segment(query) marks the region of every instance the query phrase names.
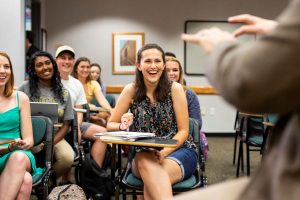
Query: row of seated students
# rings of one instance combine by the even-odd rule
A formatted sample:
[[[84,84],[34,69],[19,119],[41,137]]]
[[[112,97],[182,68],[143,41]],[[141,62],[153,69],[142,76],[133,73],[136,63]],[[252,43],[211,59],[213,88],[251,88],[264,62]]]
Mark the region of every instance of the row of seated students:
[[[166,62],[163,50],[157,44],[149,44],[142,48],[138,54],[138,63],[137,71],[139,72],[135,84],[128,84],[120,96],[122,100],[126,99],[125,104],[117,103],[117,110],[109,120],[108,126],[109,130],[126,130],[132,123],[133,131],[141,131],[154,132],[159,136],[178,139],[182,147],[178,149],[164,149],[159,152],[152,152],[148,155],[143,152],[134,160],[137,164],[134,171],[136,176],[142,178],[146,185],[150,184],[145,195],[149,197],[155,194],[166,197],[170,195],[169,185],[186,178],[192,174],[195,169],[196,159],[193,142],[188,134],[188,127],[186,122],[189,116],[197,119],[201,125],[202,123],[200,112],[200,106],[196,95],[185,87],[183,91],[175,82],[182,83],[182,68],[180,62],[175,58],[168,58]],[[73,66],[75,61],[75,52],[70,46],[62,46],[57,49],[55,56],[56,60],[47,52],[38,52],[32,56],[29,72],[29,80],[25,82],[17,89],[26,93],[30,101],[41,102],[55,102],[59,104],[59,116],[63,126],[56,130],[54,136],[54,163],[53,167],[58,177],[63,176],[63,182],[68,181],[69,172],[73,163],[74,155],[73,149],[64,139],[70,128],[69,122],[74,118],[73,107],[78,108],[82,108],[85,104],[91,102],[86,100],[85,91],[88,91],[88,82],[97,85],[96,92],[87,95],[98,96],[100,87],[92,81],[88,79],[90,71],[90,61],[86,58],[82,58],[78,59],[73,70]],[[78,122],[80,126],[78,132],[81,137],[90,140],[95,140],[92,147],[91,154],[99,166],[101,166],[105,157],[106,144],[94,139],[93,134],[106,131],[104,127],[83,121],[82,113],[77,113]],[[148,180],[149,176],[143,177],[142,172],[140,168],[144,162],[150,164],[147,160],[153,156],[157,157],[159,162],[154,165],[160,166],[161,176],[166,178],[172,176],[171,182],[162,182],[166,190],[156,193],[150,181]],[[145,100],[153,106],[161,108],[157,110],[143,108],[145,103],[143,98],[147,97]],[[165,85],[163,90],[165,94],[158,94],[162,91],[154,92],[157,85],[162,86],[161,84]],[[170,120],[171,124],[166,124],[162,127],[155,122],[162,120],[165,124],[167,119],[177,119],[175,120]],[[153,121],[145,127],[140,122],[150,117]],[[138,116],[136,110],[145,109],[145,116]],[[188,166],[182,165],[184,161],[180,159],[189,159]],[[130,104],[132,100],[142,103],[141,105]],[[101,105],[111,110],[109,103],[105,103]],[[142,92],[139,96],[133,93],[134,90]],[[151,91],[152,86],[155,89],[150,93],[146,93],[145,89]],[[169,63],[166,68],[159,68],[166,63]],[[182,157],[181,151],[189,157]],[[73,73],[80,81],[69,74]],[[153,65],[160,69],[151,69]],[[128,115],[128,108],[133,114]],[[100,99],[105,98],[101,92]],[[159,118],[151,118],[154,116],[162,116]],[[194,107],[199,112],[193,112]],[[145,68],[150,65],[150,69]],[[174,82],[170,82],[167,77]],[[181,94],[185,94],[183,99]],[[148,73],[148,70],[153,71]],[[184,104],[189,105],[185,107]]]

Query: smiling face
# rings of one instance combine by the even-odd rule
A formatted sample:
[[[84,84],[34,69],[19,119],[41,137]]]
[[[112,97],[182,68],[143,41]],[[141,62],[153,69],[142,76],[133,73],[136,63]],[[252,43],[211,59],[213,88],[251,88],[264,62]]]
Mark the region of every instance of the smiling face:
[[[164,62],[162,53],[157,49],[153,48],[154,49],[148,49],[143,51],[141,55],[141,60],[139,64],[137,64],[137,66],[138,70],[142,72],[144,79],[145,84],[147,83],[156,84],[158,83],[160,78],[163,73],[164,67]]]
[[[77,72],[77,75],[79,79],[87,79],[89,75],[91,70],[90,71],[91,67],[90,69],[90,63],[87,61],[81,61],[78,65],[77,70],[76,68]]]
[[[180,76],[180,67],[178,63],[174,61],[167,61],[166,64],[166,69],[168,77],[168,79],[172,81],[179,82]]]
[[[10,80],[12,71],[11,70],[11,66],[9,60],[5,56],[1,55],[0,56],[0,87],[3,88],[3,92],[6,85],[9,81]]]
[[[53,65],[50,59],[46,56],[39,56],[35,59],[35,63],[34,68],[37,78],[38,76],[39,82],[50,83],[51,81],[51,79],[54,73],[53,69]]]
[[[67,79],[67,77],[73,70],[75,60],[73,56],[70,52],[66,51],[60,53],[56,59],[56,64],[57,62],[59,73],[60,71],[61,76],[63,79]]]
[[[92,66],[90,70],[90,73],[93,80],[97,81],[99,78],[101,74],[101,73],[100,69],[96,66]]]

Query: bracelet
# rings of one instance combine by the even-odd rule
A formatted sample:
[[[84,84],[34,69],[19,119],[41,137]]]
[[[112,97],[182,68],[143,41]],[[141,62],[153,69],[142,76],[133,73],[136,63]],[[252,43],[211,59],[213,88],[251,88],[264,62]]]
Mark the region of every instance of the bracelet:
[[[8,147],[8,151],[11,152],[10,145]]]

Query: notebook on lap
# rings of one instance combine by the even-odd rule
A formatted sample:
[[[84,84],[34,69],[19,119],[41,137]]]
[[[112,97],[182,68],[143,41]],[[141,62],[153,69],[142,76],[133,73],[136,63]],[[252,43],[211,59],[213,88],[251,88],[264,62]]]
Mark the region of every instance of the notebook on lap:
[[[53,123],[58,123],[58,117],[59,119],[58,110],[58,104],[56,103],[38,102],[30,102],[31,111],[31,115],[34,116],[46,116],[50,118]]]

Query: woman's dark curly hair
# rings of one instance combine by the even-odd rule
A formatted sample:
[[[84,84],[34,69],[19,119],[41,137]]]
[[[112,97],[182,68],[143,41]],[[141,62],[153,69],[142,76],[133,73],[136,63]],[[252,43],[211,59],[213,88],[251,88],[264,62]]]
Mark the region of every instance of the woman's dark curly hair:
[[[63,86],[61,82],[60,74],[58,70],[58,66],[57,66],[56,62],[50,53],[43,51],[39,51],[32,55],[32,56],[30,60],[29,77],[30,93],[31,93],[30,100],[33,101],[39,98],[40,94],[40,90],[38,85],[39,79],[35,72],[35,62],[38,57],[40,57],[44,56],[50,59],[51,62],[53,66],[53,75],[51,79],[51,89],[54,93],[54,97],[58,102],[59,100],[62,104],[66,101],[64,101],[63,90]]]
[[[165,67],[159,81],[159,82],[155,91],[154,92],[154,96],[157,102],[158,101],[162,101],[167,97],[169,90],[170,85],[168,79],[166,69]],[[134,100],[139,101],[141,101],[146,98],[146,87],[144,81],[143,73],[136,68],[136,72],[135,85],[135,93]],[[140,48],[137,54],[137,63],[140,64],[141,62],[142,57],[142,53],[146,50],[152,49],[156,49],[161,52],[164,65],[165,65],[165,55],[163,50],[159,45],[155,44],[147,44]]]

